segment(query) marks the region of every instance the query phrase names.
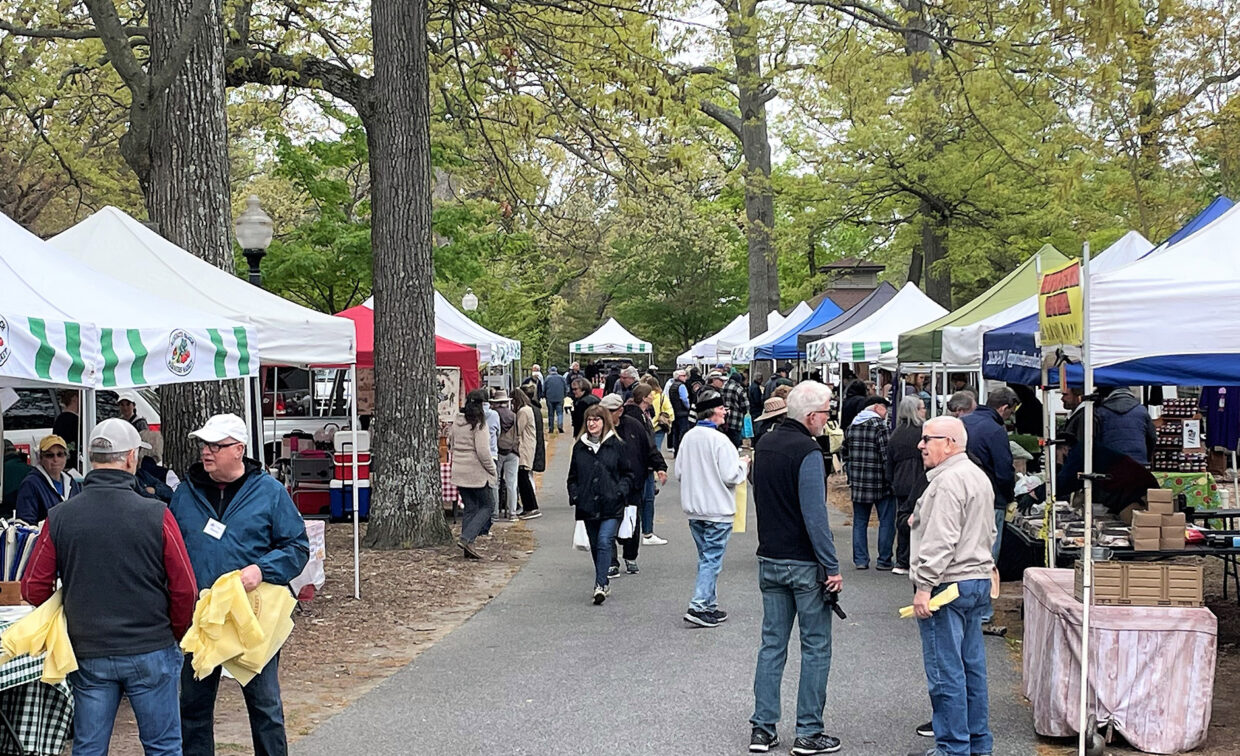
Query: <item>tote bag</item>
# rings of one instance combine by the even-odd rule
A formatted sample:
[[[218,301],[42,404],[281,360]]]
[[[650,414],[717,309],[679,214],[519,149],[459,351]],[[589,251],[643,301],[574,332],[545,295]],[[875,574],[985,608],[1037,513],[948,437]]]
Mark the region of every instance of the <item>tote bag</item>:
[[[578,520],[576,524],[573,539],[573,549],[588,552],[590,551],[590,545],[585,522]]]

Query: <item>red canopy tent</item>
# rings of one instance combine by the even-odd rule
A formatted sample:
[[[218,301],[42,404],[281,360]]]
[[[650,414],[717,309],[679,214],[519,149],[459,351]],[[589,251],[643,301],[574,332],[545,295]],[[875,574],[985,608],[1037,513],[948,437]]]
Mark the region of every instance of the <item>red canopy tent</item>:
[[[481,377],[478,369],[479,359],[477,349],[437,336],[435,338],[437,366],[460,368],[462,382],[466,392],[479,388],[481,384]],[[340,312],[336,315],[354,321],[356,330],[357,364],[358,368],[374,368],[374,310],[364,305],[359,305]]]

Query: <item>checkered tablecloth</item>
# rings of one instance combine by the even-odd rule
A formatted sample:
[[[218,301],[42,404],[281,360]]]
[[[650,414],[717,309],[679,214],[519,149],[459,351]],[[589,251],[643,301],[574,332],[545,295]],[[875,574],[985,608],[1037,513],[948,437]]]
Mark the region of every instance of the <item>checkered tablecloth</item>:
[[[23,655],[0,666],[0,711],[13,727],[27,753],[43,756],[57,756],[62,753],[68,740],[73,714],[72,690],[66,682],[51,685],[40,682],[43,670],[42,659]],[[19,754],[7,733],[0,731],[0,754]],[[6,628],[13,623],[0,623],[0,634]]]
[[[456,504],[459,500],[459,493],[456,486],[453,485],[451,481],[452,468],[451,461],[451,456],[449,453],[449,458],[447,462],[441,462],[441,489],[443,502],[450,504]]]

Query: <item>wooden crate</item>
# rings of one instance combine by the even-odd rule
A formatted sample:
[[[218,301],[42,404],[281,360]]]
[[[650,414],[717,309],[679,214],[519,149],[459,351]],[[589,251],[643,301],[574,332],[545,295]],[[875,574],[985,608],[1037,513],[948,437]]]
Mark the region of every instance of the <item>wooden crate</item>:
[[[1204,602],[1203,567],[1199,560],[1176,560],[1164,562],[1095,562],[1093,570],[1093,603],[1097,605],[1138,606],[1172,606],[1193,607],[1202,606]],[[1079,602],[1083,599],[1083,567],[1079,559],[1075,565],[1075,597]]]

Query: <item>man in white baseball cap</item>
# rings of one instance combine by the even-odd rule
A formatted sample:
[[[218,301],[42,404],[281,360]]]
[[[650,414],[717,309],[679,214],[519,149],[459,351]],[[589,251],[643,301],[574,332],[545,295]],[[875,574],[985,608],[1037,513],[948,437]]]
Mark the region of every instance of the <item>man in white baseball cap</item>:
[[[263,582],[285,586],[301,572],[309,558],[308,541],[303,521],[284,486],[264,471],[258,462],[245,456],[247,429],[243,419],[230,413],[212,416],[204,426],[189,435],[201,443],[201,462],[190,467],[187,477],[174,494],[170,507],[181,529],[199,587],[211,587],[221,575],[240,569],[243,587],[249,592]],[[278,675],[279,653],[242,689],[251,725],[254,753],[260,755],[288,753]],[[181,718],[184,756],[208,756],[215,753],[213,726],[215,702],[220,678],[219,670],[200,680],[195,680],[190,658],[186,657],[181,678]]]

